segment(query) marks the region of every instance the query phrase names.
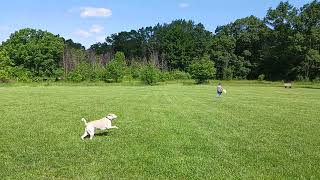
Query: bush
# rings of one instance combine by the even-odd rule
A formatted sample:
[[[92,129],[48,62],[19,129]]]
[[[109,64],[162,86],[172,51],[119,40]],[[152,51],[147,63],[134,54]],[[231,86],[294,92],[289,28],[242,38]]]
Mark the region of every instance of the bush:
[[[83,81],[88,80],[91,78],[92,71],[91,70],[90,64],[86,63],[81,63],[77,65],[74,70],[69,73],[67,79],[68,77],[68,80],[75,82],[79,82]]]
[[[126,66],[124,53],[120,52],[118,52],[115,54],[115,58],[113,59],[107,64],[106,69],[106,76],[107,80],[110,79],[116,82],[121,82],[125,74],[125,70]]]
[[[189,73],[184,72],[177,70],[176,70],[169,72],[168,71],[160,72],[158,69],[159,77],[159,81],[163,82],[167,81],[178,80],[182,80],[191,79],[191,77]]]
[[[140,76],[142,81],[147,84],[149,85],[153,85],[157,83],[159,80],[159,70],[154,66],[150,64],[146,65],[146,66],[142,68],[141,72],[141,76]]]
[[[309,80],[309,78],[307,77],[301,76],[303,75],[298,75],[296,79],[299,81],[304,82],[308,82]]]
[[[86,80],[91,81],[93,81],[104,80],[105,76],[105,69],[103,66],[97,65],[92,65],[88,63],[79,63],[75,68],[75,69],[68,74],[67,79],[74,82],[81,82]],[[62,72],[64,71],[60,72],[61,73],[64,73]]]
[[[315,77],[317,78],[313,79],[313,82],[316,83],[320,83],[320,77]]]
[[[10,76],[10,71],[14,65],[14,64],[10,58],[9,58],[8,54],[5,50],[1,50],[0,48],[0,83],[4,83],[9,82]]]
[[[204,57],[199,60],[195,60],[189,67],[189,72],[193,80],[194,79],[195,79],[197,83],[202,83],[210,79],[213,79],[215,74],[215,69],[214,64],[215,63],[210,60],[209,55],[204,55]]]
[[[184,80],[191,79],[191,77],[189,73],[177,70],[175,70],[171,72],[171,75],[174,80]]]
[[[174,80],[173,76],[172,75],[170,72],[159,72],[159,81],[163,82],[167,81]]]
[[[81,75],[83,74],[73,71],[75,72],[70,72],[68,75],[68,80],[75,82],[80,82],[85,80],[85,78]]]
[[[129,67],[129,72],[132,78],[137,79],[141,76],[140,75],[141,67],[135,66],[137,65],[133,65]]]
[[[11,70],[11,76],[17,80],[18,81],[26,82],[31,80],[32,76],[31,74],[32,74],[31,72],[21,66],[15,66],[17,67],[13,67]]]
[[[5,83],[9,82],[10,77],[9,79],[9,73],[8,72],[4,70],[0,70],[0,83]]]
[[[62,68],[58,68],[54,70],[52,76],[56,82],[57,81],[60,80],[63,76],[64,74],[64,70]]]
[[[106,70],[102,65],[96,64],[97,65],[92,65],[91,68],[91,73],[89,79],[91,81],[99,81],[99,80],[103,81],[105,78],[106,74]]]
[[[266,75],[262,74],[258,76],[258,81],[263,81],[265,78],[265,76]]]

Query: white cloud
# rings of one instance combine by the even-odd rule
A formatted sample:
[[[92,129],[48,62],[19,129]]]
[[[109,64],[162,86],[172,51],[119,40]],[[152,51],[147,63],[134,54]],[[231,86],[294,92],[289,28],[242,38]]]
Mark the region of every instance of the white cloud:
[[[86,7],[82,8],[81,7],[81,12],[80,16],[83,17],[108,17],[112,15],[112,13],[111,9],[103,8]]]
[[[82,29],[77,29],[75,32],[75,34],[81,38],[94,38],[98,41],[100,42],[104,42],[105,38],[105,36],[99,36],[98,37],[99,33],[103,32],[104,28],[104,27],[99,25],[93,24],[95,25],[92,25],[90,29],[89,30],[89,31]]]
[[[180,3],[179,6],[181,8],[185,8],[189,7],[189,4],[187,3]]]
[[[104,27],[99,25],[92,25],[90,31],[92,33],[101,33],[104,29]]]
[[[92,34],[91,33],[81,29],[78,29],[75,33],[76,35],[82,38],[88,38],[92,36]]]

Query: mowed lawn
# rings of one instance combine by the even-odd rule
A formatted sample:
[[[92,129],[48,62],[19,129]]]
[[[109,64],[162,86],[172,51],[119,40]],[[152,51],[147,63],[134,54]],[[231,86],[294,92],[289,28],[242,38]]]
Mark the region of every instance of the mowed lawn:
[[[156,86],[74,86],[0,87],[0,157],[1,161],[0,176],[5,179],[57,178],[63,179],[174,179],[243,178],[271,178],[275,179],[308,178],[320,179],[320,89],[312,89],[300,88],[286,89],[279,87],[241,86],[224,84],[229,93],[221,98],[215,98],[215,85],[191,85],[173,84]],[[107,131],[99,131],[91,142],[88,138],[83,141],[79,138],[83,134],[84,126],[81,117],[92,120],[101,118],[110,112],[117,114],[119,118],[113,123],[120,128]]]

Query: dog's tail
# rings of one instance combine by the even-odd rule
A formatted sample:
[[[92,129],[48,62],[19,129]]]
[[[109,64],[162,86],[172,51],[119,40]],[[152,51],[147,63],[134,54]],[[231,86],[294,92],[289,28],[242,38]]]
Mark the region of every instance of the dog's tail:
[[[83,118],[80,120],[82,121],[86,124],[84,125],[87,125],[87,123],[85,119]]]

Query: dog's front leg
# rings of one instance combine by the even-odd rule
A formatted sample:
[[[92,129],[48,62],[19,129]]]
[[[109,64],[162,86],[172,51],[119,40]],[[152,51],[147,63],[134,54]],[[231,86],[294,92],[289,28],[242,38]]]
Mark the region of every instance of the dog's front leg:
[[[112,126],[108,127],[108,129],[118,129],[118,127],[116,126]]]

